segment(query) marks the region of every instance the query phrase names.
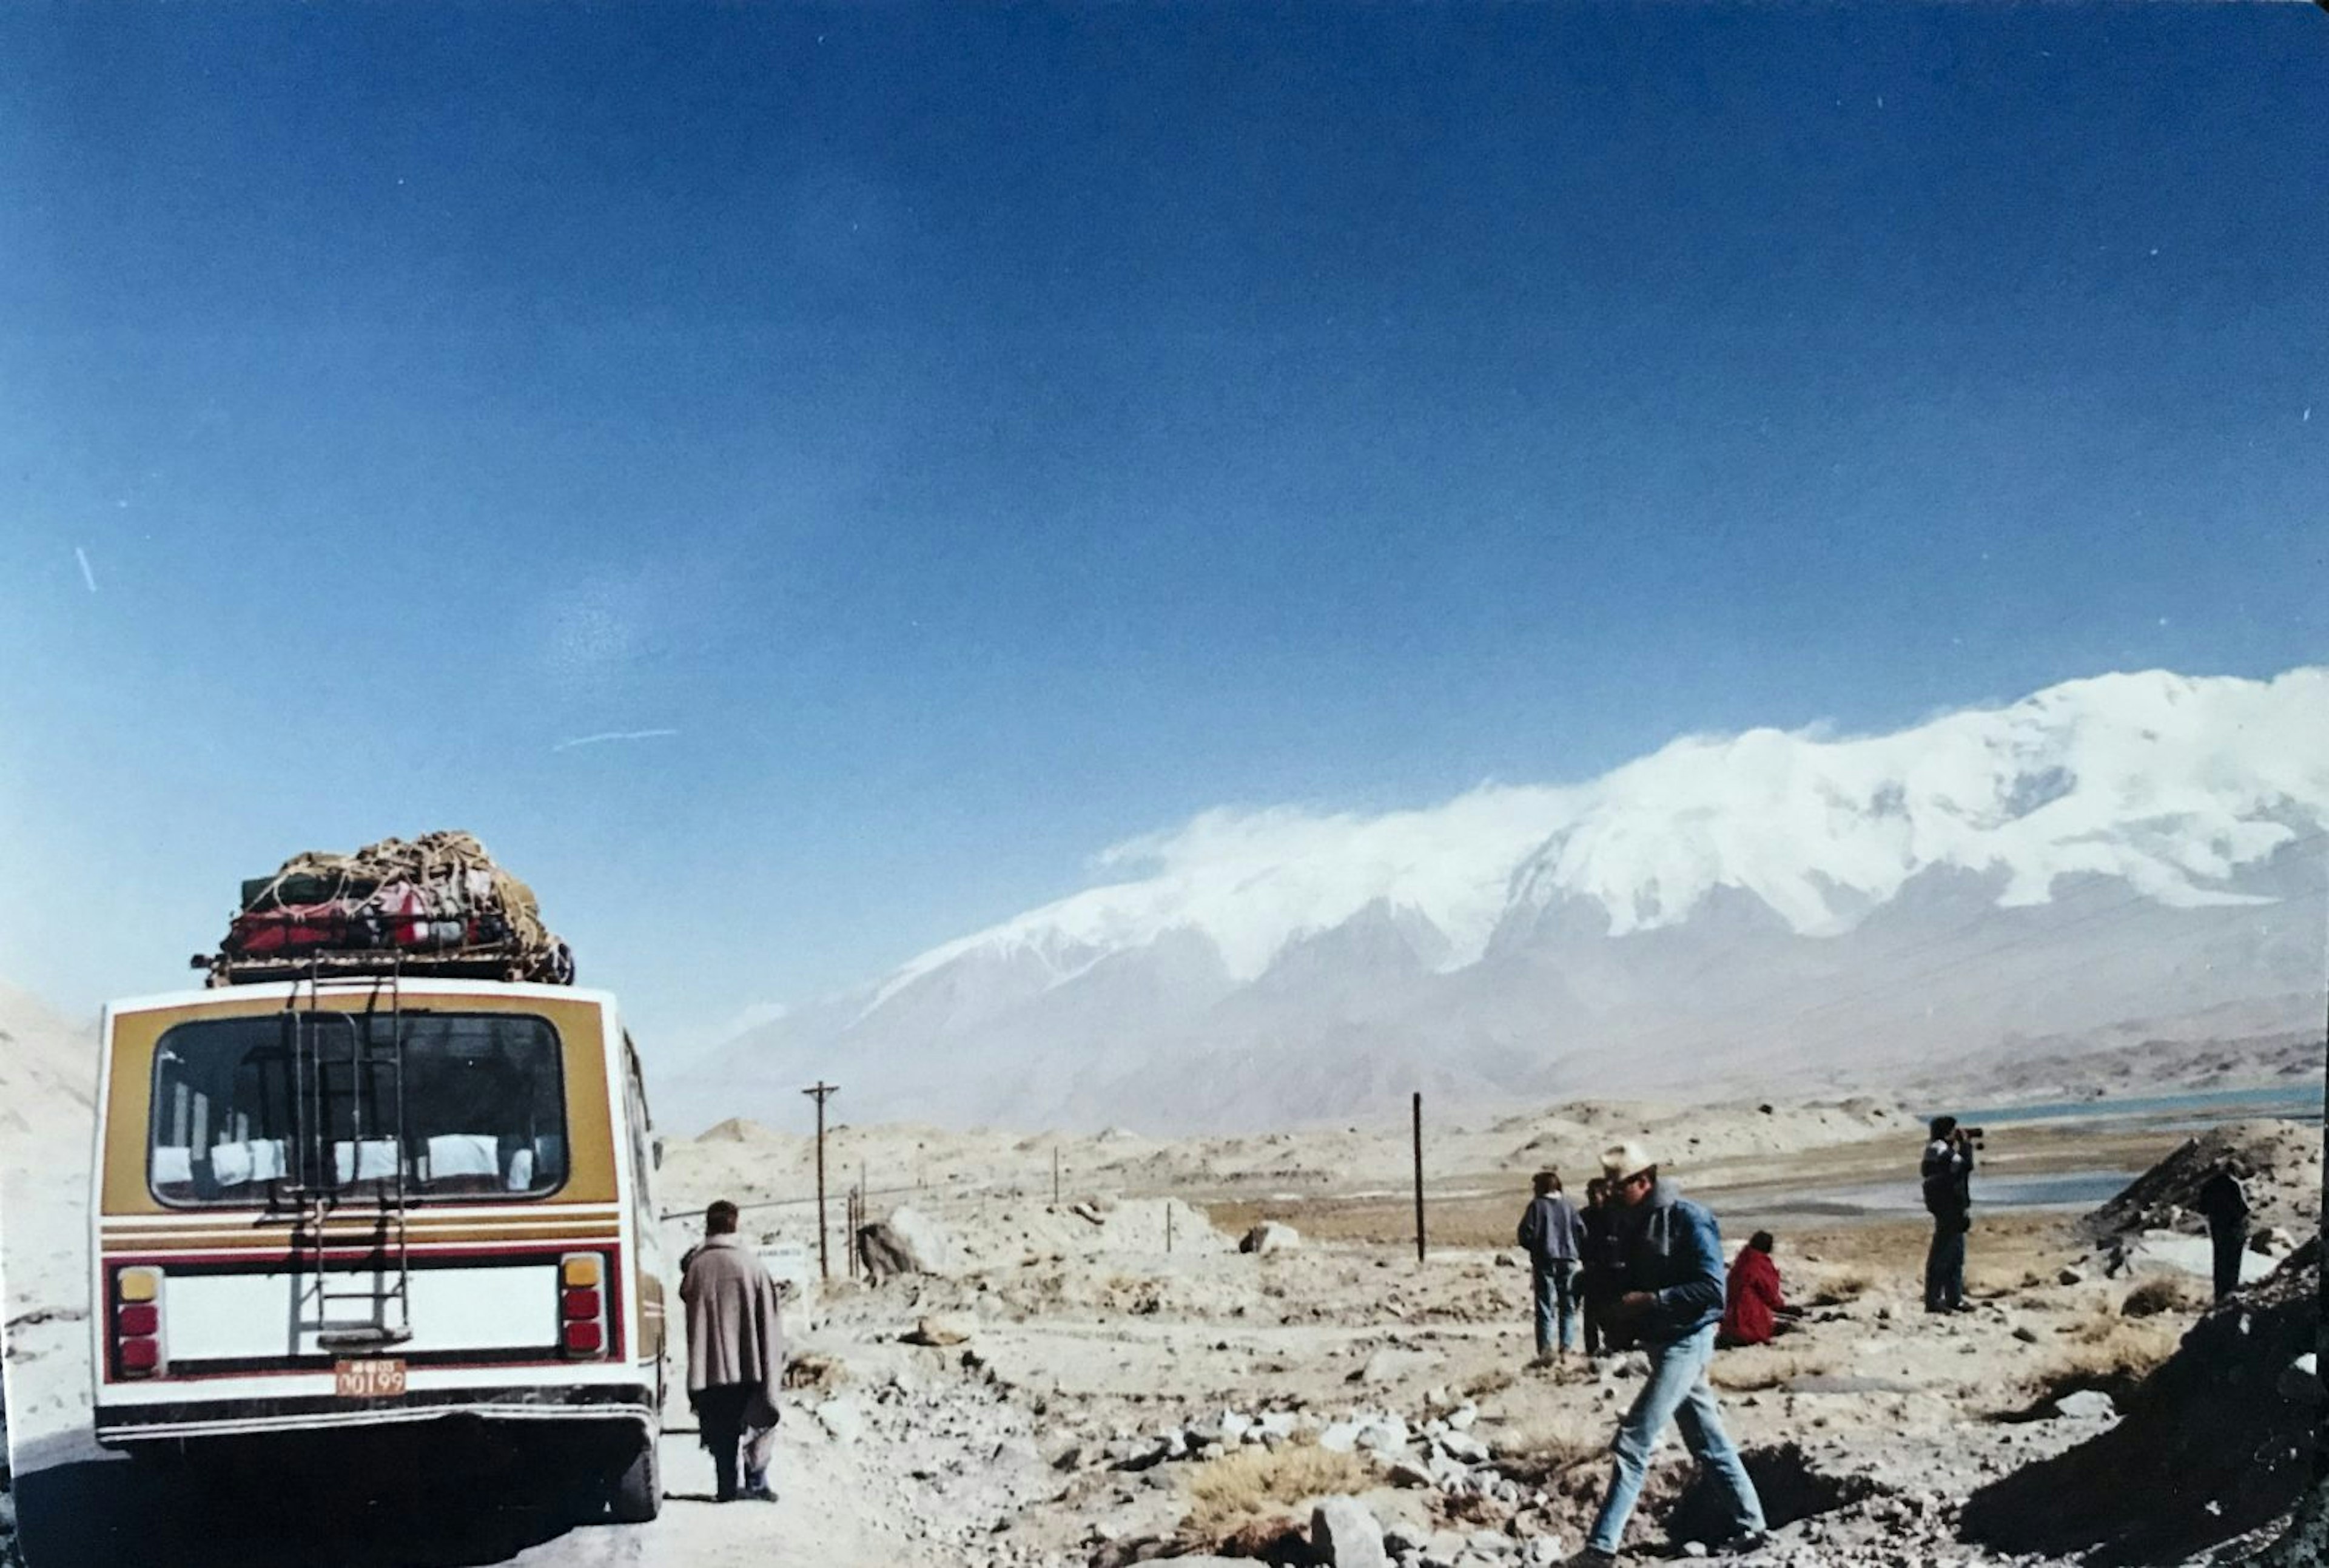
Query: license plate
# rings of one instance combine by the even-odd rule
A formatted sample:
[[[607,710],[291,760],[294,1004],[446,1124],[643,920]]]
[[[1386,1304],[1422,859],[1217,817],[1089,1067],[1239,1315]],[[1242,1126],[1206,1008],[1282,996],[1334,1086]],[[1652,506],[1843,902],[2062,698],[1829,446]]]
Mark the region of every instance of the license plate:
[[[336,1396],[347,1398],[375,1398],[402,1396],[406,1391],[406,1363],[401,1359],[365,1359],[336,1362],[335,1368]]]

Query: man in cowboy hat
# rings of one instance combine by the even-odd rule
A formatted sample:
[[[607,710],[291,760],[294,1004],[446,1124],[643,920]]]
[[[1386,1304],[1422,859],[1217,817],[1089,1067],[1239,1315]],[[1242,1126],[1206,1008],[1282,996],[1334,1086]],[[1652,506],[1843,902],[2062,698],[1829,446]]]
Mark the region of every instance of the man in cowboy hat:
[[[1766,1522],[1756,1489],[1721,1422],[1707,1372],[1724,1302],[1724,1271],[1719,1228],[1709,1210],[1681,1196],[1672,1181],[1662,1179],[1654,1156],[1639,1143],[1625,1142],[1607,1149],[1602,1157],[1615,1214],[1615,1241],[1627,1289],[1611,1306],[1617,1318],[1633,1327],[1650,1362],[1650,1374],[1618,1426],[1612,1477],[1585,1546],[1568,1562],[1576,1568],[1613,1563],[1645,1475],[1650,1449],[1670,1420],[1678,1426],[1687,1448],[1729,1495],[1731,1527],[1721,1548],[1750,1549],[1762,1542]]]

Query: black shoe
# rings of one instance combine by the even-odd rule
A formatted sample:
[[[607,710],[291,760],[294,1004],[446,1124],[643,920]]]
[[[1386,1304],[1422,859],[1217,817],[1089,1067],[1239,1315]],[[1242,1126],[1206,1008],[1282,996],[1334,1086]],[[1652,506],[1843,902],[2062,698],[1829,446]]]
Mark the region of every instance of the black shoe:
[[[1768,1543],[1768,1534],[1761,1530],[1748,1530],[1718,1544],[1714,1549],[1720,1554],[1740,1555],[1763,1549]]]

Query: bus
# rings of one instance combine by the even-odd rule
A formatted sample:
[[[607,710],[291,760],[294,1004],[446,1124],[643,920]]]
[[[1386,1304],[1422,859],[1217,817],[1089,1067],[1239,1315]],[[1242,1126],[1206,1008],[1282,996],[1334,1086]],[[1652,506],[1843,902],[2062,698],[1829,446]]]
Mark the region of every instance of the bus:
[[[93,1411],[98,1442],[136,1455],[184,1460],[269,1451],[302,1459],[392,1433],[443,1446],[482,1436],[500,1452],[555,1453],[587,1516],[644,1523],[660,1511],[657,1443],[665,1388],[666,1272],[651,1188],[659,1156],[636,1055],[611,995],[561,985],[374,974],[325,975],[116,1001],[104,1010],[91,1217]]]

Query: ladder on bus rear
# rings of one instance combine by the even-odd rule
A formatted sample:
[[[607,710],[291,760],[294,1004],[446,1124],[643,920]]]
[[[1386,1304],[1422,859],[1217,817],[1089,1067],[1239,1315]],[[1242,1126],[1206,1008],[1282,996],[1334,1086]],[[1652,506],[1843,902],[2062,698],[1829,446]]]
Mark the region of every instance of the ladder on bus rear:
[[[311,1333],[325,1353],[388,1348],[412,1337],[408,1222],[411,1195],[406,1159],[403,1034],[400,989],[393,975],[385,978],[387,1040],[381,1040],[382,980],[372,979],[368,1005],[360,1012],[320,1008],[323,975],[313,971],[286,1002],[297,1154],[284,1195],[299,1205],[297,1327],[300,1339]],[[368,1258],[354,1268],[333,1267],[331,1251],[363,1247]],[[387,1146],[386,1173],[365,1174],[382,1142]],[[371,1230],[350,1235],[343,1222],[372,1219]],[[341,1144],[348,1149],[346,1174],[338,1168]],[[358,1205],[364,1193],[373,1200],[369,1210]]]

